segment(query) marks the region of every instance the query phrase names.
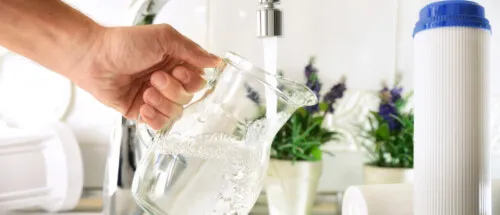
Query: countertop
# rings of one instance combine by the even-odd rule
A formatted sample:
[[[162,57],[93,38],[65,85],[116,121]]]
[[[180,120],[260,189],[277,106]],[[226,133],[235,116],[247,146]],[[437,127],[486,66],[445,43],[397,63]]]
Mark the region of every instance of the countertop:
[[[10,212],[4,215],[102,215],[102,203],[101,192],[97,190],[86,190],[82,196],[82,198],[77,206],[73,211],[69,212],[53,213],[49,213],[37,211],[30,211]],[[340,195],[336,193],[319,193],[316,200],[312,215],[340,215],[339,199]],[[254,207],[252,211],[249,215],[268,215],[266,198],[264,193],[259,199]]]
[[[12,212],[5,215],[101,215],[104,213],[94,212],[74,212],[56,213],[52,213],[34,212],[15,212],[17,213]]]

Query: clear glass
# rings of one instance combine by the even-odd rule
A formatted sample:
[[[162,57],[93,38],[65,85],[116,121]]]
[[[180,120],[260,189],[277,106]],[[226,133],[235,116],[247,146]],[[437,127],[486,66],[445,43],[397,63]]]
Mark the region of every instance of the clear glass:
[[[181,118],[159,131],[154,131],[142,124],[140,128],[144,140],[152,143],[135,173],[132,190],[135,199],[146,212],[157,215],[181,215],[232,214],[245,215],[249,213],[261,192],[269,161],[270,146],[275,135],[298,107],[317,104],[317,96],[306,86],[260,70],[243,58],[233,53],[227,53],[221,65],[213,70],[207,89],[201,98],[186,107]]]

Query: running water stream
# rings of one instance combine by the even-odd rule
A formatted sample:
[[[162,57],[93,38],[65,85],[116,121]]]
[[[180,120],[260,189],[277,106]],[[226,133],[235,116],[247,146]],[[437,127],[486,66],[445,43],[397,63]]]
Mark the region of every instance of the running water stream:
[[[277,60],[278,52],[277,54],[278,42],[278,37],[265,37],[267,38],[262,38],[263,42],[264,69],[264,70],[273,75],[277,75]],[[267,119],[269,119],[267,123],[273,127],[274,122],[273,118],[278,115],[277,105],[278,101],[277,95],[274,93],[272,89],[266,88],[266,104],[267,106],[266,111]],[[273,171],[277,173],[277,175],[280,179],[279,180],[281,192],[286,196],[292,195],[283,189],[285,183],[282,176],[281,171],[274,169]],[[266,80],[271,86],[277,87],[276,79],[266,75]],[[284,214],[289,214],[291,211],[283,211]],[[286,201],[291,201],[287,199]]]
[[[266,38],[262,38],[263,44],[264,70],[273,75],[276,75],[277,71],[277,57],[278,37],[268,37]],[[267,88],[266,91],[266,115],[270,117],[267,118],[274,118],[277,114],[277,96],[272,89]],[[266,76],[266,81],[273,86],[277,85],[276,79],[272,77]]]

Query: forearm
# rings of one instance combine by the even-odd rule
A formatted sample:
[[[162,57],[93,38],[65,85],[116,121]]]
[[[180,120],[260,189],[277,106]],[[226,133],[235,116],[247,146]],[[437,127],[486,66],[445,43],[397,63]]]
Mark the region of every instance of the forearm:
[[[85,58],[87,53],[101,31],[102,27],[89,18],[59,0],[0,0],[0,45],[5,47],[38,63],[64,76],[68,77],[71,72],[71,67],[76,66]]]

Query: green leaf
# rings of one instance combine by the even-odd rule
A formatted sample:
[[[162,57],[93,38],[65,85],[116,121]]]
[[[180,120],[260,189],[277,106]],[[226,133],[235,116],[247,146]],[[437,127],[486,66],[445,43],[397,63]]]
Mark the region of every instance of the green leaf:
[[[374,130],[375,129],[375,125],[373,121],[374,121],[373,117],[368,117],[369,124],[370,126],[370,130]]]
[[[409,92],[404,96],[404,100],[408,100],[407,101],[414,95],[414,91],[413,90]]]
[[[377,136],[381,138],[383,140],[388,140],[390,135],[390,131],[389,126],[387,123],[383,123],[385,124],[380,125],[378,129],[376,131]]]
[[[329,104],[324,102],[320,102],[322,103],[319,103],[319,107],[320,111],[327,111],[329,107]]]
[[[319,121],[314,122],[310,127],[309,127],[299,136],[295,138],[295,141],[300,141],[308,137],[312,130],[319,126],[320,126],[321,122]]]
[[[320,160],[322,159],[322,155],[323,153],[319,147],[316,147],[312,149],[311,152],[312,157],[316,160]]]
[[[406,101],[402,99],[398,99],[400,100],[397,100],[394,104],[396,108],[399,112],[402,111],[402,108],[403,110],[406,104]]]
[[[374,111],[370,111],[369,113],[372,117],[376,118],[379,114],[378,113]]]
[[[283,150],[288,148],[292,148],[294,146],[291,144],[286,144],[282,145],[276,148],[279,150]]]

